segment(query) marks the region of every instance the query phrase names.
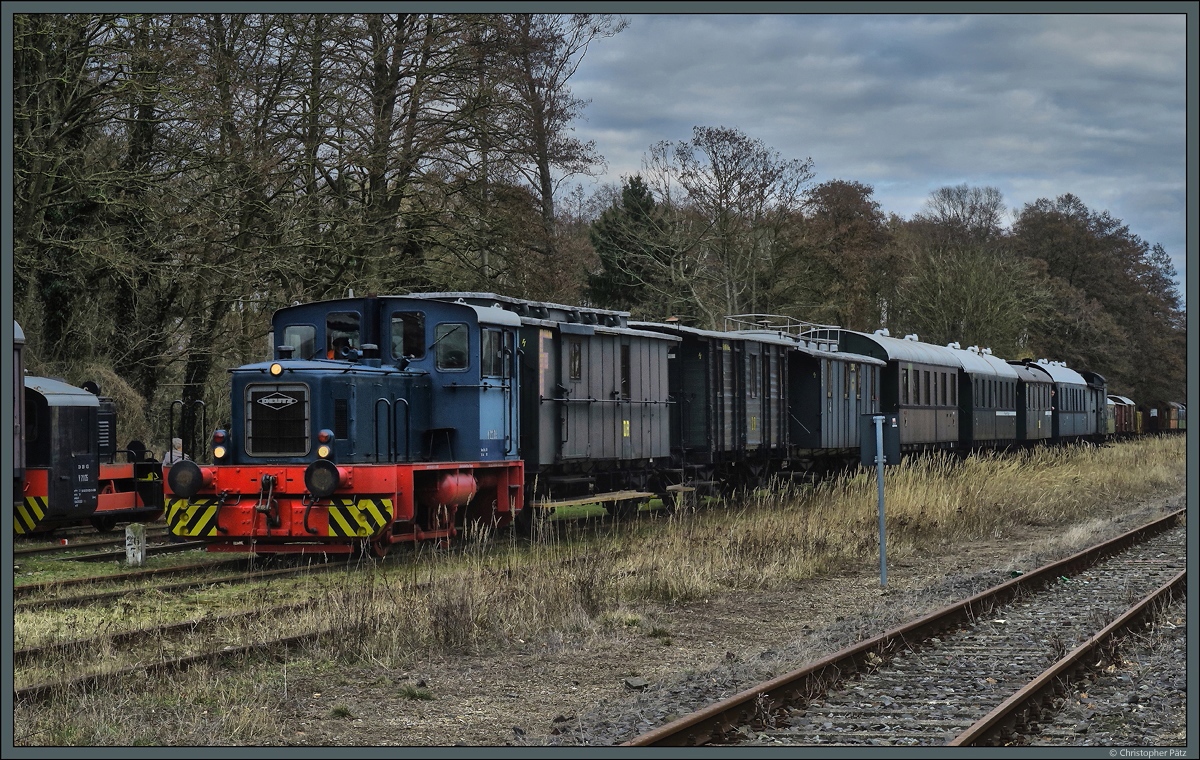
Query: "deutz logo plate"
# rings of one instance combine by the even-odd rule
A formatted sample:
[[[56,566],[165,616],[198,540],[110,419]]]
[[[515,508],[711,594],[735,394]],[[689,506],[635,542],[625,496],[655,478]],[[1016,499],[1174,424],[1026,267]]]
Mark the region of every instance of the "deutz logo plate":
[[[261,404],[271,409],[282,409],[299,402],[295,398],[276,392],[257,399],[257,403]]]

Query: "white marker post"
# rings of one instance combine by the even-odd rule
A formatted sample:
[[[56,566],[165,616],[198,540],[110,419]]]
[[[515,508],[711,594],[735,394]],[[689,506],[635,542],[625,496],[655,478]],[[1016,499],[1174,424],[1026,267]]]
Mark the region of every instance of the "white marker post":
[[[875,424],[876,436],[876,458],[878,493],[878,514],[880,557],[880,587],[886,587],[887,578],[886,563],[885,520],[884,495],[884,466],[886,462],[884,454],[883,442],[884,438],[883,423],[886,418],[882,415],[876,415],[871,418]]]
[[[126,526],[126,546],[127,566],[139,567],[144,564],[146,552],[146,544],[145,525],[137,523]]]

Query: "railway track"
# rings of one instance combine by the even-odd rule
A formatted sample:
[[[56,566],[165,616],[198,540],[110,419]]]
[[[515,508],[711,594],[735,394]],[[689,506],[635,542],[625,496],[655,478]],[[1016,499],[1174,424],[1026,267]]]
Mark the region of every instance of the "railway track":
[[[81,534],[85,537],[78,539],[74,539],[67,537],[61,537],[53,543],[43,543],[39,541],[26,541],[16,542],[13,551],[14,558],[19,558],[31,556],[56,554],[69,555],[85,548],[95,548],[108,546],[115,547],[124,547],[126,539],[123,534],[96,538]],[[166,526],[146,529],[146,540],[159,540],[167,537]]]
[[[288,577],[321,572],[345,566],[344,562],[339,561],[320,564],[309,564],[291,567],[245,571],[238,573],[203,577],[185,581],[136,587],[126,587],[84,594],[23,599],[15,601],[13,605],[14,610],[25,610],[38,608],[84,606],[112,599],[125,599],[131,595],[146,592],[162,593],[183,591],[197,588],[253,582],[270,578]],[[211,563],[207,565],[188,566],[187,571],[204,571],[226,566],[231,563]],[[110,576],[84,579],[78,579],[93,582],[114,578]],[[235,560],[234,565],[244,564]]]
[[[634,738],[626,746],[693,745],[782,746],[902,746],[1016,744],[1030,743],[1072,677],[1109,658],[1116,637],[1130,630],[1139,631],[1159,608],[1181,597],[1185,586],[1186,538],[1180,512],[1022,576],[952,606],[872,638]]]

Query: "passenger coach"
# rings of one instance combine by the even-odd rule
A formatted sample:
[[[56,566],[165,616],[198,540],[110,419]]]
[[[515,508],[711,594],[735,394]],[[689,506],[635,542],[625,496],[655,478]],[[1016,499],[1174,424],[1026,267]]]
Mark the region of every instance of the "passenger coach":
[[[901,339],[890,337],[885,329],[870,334],[845,330],[835,331],[817,331],[812,337],[840,338],[842,349],[886,362],[882,371],[880,397],[882,414],[897,414],[901,447],[907,451],[926,449],[957,449],[960,445],[959,377],[962,365],[956,353],[948,348],[920,342],[915,334]]]

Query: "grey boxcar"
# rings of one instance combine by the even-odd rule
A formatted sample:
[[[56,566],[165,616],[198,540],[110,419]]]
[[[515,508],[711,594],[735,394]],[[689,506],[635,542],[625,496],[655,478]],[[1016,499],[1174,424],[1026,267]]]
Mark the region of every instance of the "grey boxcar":
[[[771,463],[784,460],[787,448],[787,356],[794,343],[789,337],[733,331],[712,331],[667,323],[632,322],[629,326],[674,337],[680,341],[667,355],[672,404],[671,417],[672,445],[676,460],[691,482],[705,482],[716,476],[732,487],[760,482],[768,473]]]

